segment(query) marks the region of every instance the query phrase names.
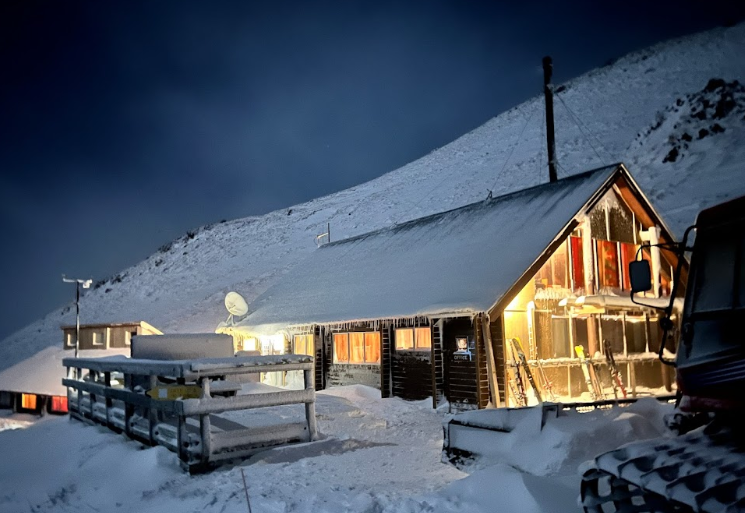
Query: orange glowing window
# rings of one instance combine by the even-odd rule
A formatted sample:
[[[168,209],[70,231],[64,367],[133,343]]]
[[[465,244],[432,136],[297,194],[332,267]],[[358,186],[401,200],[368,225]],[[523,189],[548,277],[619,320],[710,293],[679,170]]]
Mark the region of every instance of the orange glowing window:
[[[67,397],[61,396],[53,396],[52,398],[51,409],[53,412],[66,413],[68,412],[68,401]]]
[[[427,350],[431,349],[431,331],[429,327],[417,328],[397,329],[395,334],[397,350]]]
[[[342,333],[340,334],[334,334],[333,339],[334,350],[333,353],[333,363],[349,363],[349,337],[347,333]]]
[[[369,332],[365,334],[365,342],[364,340],[365,347],[365,363],[380,363],[380,332]]]
[[[349,334],[350,350],[350,356],[349,363],[357,364],[364,363],[364,333],[359,332]]]
[[[364,364],[365,363],[380,363],[380,332],[351,332],[349,333],[340,333],[334,334],[334,363]]]
[[[415,328],[415,341],[416,349],[421,350],[431,349],[431,331],[429,327],[425,328]]]
[[[312,334],[307,334],[305,335],[297,335],[293,337],[294,346],[293,350],[294,354],[307,355],[312,356],[314,351],[313,336]]]
[[[21,394],[21,405],[23,409],[35,410],[37,406],[37,396],[34,394]]]
[[[397,350],[410,350],[414,348],[414,334],[413,329],[397,329],[395,333],[395,344]]]
[[[619,271],[618,244],[614,241],[596,240],[596,246],[598,265],[598,279],[600,287],[615,288],[620,288]]]

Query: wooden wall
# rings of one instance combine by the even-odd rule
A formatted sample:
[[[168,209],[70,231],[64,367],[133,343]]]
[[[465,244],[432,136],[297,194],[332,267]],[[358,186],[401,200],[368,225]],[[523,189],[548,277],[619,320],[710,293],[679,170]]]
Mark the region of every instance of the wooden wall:
[[[443,389],[446,398],[449,402],[452,410],[459,411],[478,408],[479,402],[477,379],[477,355],[473,354],[471,359],[454,359],[456,348],[456,337],[466,337],[470,341],[474,340],[474,327],[470,318],[445,319],[442,329],[443,351],[442,351],[444,374],[443,378],[444,384]]]

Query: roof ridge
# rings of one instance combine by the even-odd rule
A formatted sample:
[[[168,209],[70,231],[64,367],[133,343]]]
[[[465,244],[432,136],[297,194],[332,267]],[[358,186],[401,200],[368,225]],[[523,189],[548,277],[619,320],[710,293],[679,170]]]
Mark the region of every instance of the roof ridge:
[[[456,211],[465,210],[489,203],[493,203],[507,199],[511,197],[552,186],[559,183],[564,183],[577,180],[598,172],[612,168],[616,169],[622,166],[622,162],[612,164],[603,166],[564,177],[554,182],[545,182],[523,189],[513,191],[494,197],[470,203],[443,211],[412,219],[399,224],[399,223],[331,242],[322,245],[319,249],[321,249],[332,246],[337,246],[348,243],[367,238],[377,234],[393,231],[441,217]]]

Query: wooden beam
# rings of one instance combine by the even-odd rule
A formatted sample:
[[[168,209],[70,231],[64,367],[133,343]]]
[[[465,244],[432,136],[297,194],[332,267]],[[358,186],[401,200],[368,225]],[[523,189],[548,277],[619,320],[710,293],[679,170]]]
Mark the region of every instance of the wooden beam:
[[[501,403],[499,393],[498,381],[496,371],[496,363],[490,331],[490,320],[488,316],[481,314],[481,326],[483,333],[484,342],[486,350],[488,379],[491,399],[491,404],[495,407],[501,407]]]

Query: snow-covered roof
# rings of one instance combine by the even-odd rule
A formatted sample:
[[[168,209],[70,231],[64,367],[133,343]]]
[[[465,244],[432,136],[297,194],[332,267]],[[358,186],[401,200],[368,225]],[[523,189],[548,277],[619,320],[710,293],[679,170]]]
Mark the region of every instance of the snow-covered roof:
[[[252,303],[248,316],[239,323],[240,327],[256,333],[271,333],[281,328],[295,325],[340,323],[358,320],[445,315],[466,315],[488,311],[502,298],[572,220],[623,168],[619,164],[598,169],[402,224],[322,246]]]

